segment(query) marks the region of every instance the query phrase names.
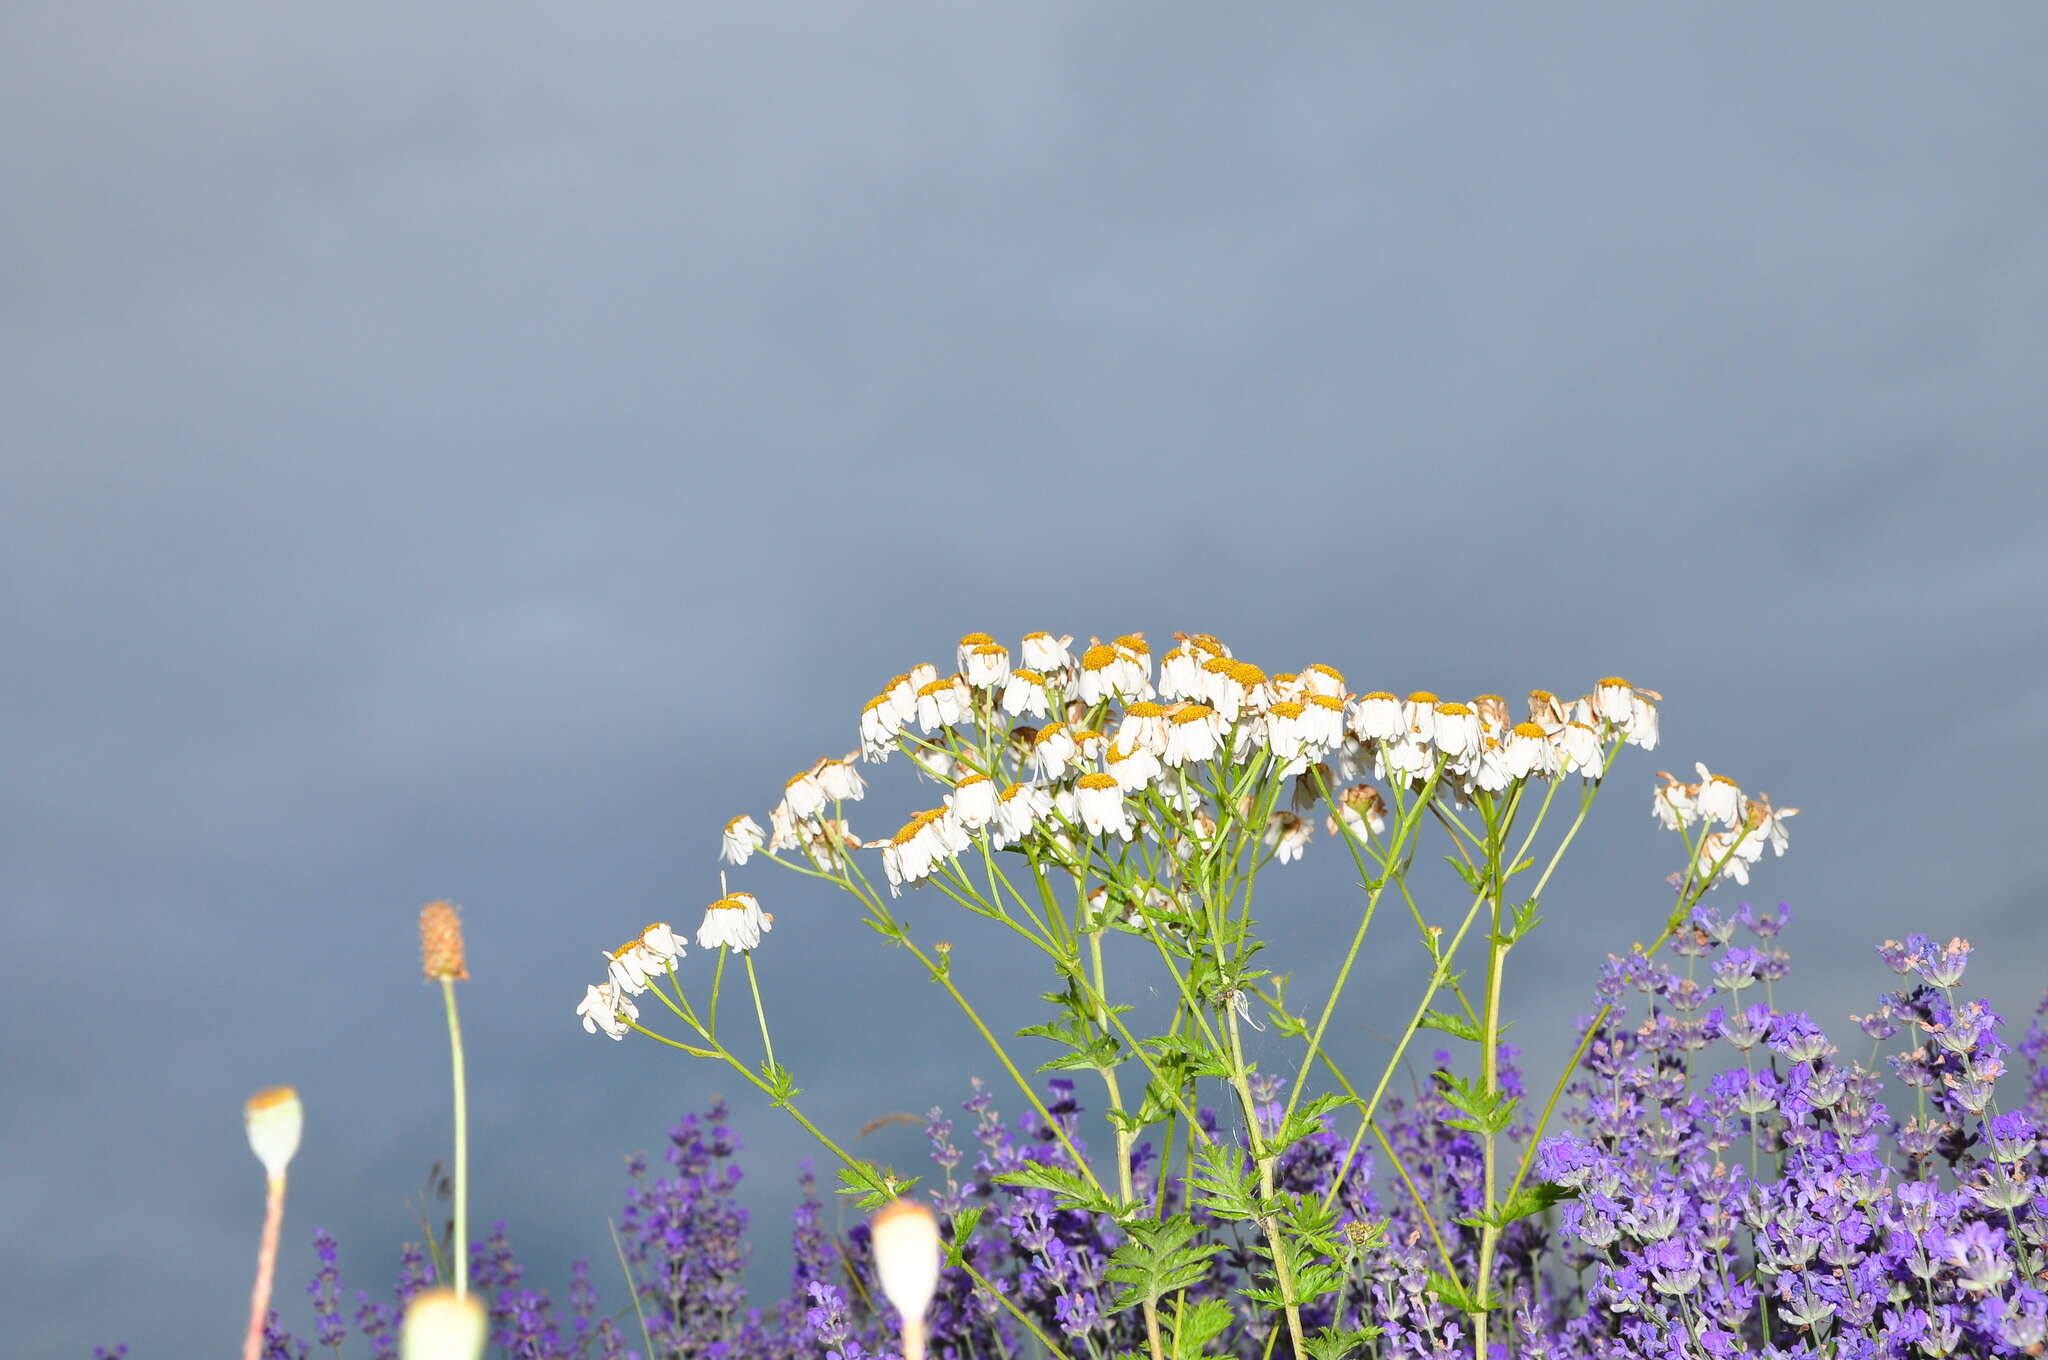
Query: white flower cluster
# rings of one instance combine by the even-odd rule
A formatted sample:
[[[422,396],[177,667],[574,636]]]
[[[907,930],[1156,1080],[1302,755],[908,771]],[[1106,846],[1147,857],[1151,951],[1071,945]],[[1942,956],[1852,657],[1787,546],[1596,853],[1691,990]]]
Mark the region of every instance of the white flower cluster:
[[[1728,776],[1711,773],[1703,763],[1696,763],[1699,782],[1685,784],[1667,772],[1658,771],[1661,782],[1654,795],[1652,813],[1665,828],[1682,832],[1698,824],[1710,828],[1702,835],[1695,853],[1693,872],[1709,884],[1728,879],[1747,885],[1750,868],[1760,860],[1767,846],[1780,857],[1789,844],[1785,821],[1799,813],[1797,808],[1773,808],[1765,794],[1748,795]]]
[[[1526,719],[1516,723],[1498,694],[1460,703],[1430,693],[1350,692],[1337,669],[1316,663],[1296,673],[1267,674],[1211,636],[1180,634],[1157,662],[1143,634],[1092,641],[1076,655],[1071,637],[1036,632],[1023,638],[1016,655],[985,633],[961,638],[950,675],[925,662],[892,679],[859,714],[860,757],[878,763],[901,751],[949,789],[940,806],[917,814],[890,838],[862,843],[835,811],[865,793],[851,758],[824,761],[789,781],[765,831],[749,816],[726,825],[720,856],[739,865],[759,850],[802,849],[813,864],[833,871],[844,848],[878,848],[892,892],[924,878],[982,837],[996,850],[1039,837],[1072,860],[1076,837],[1129,841],[1148,828],[1147,799],[1197,819],[1208,816],[1199,782],[1216,761],[1243,764],[1267,755],[1273,773],[1297,780],[1292,810],[1271,814],[1265,843],[1281,863],[1301,857],[1314,825],[1304,814],[1329,786],[1339,805],[1325,825],[1364,837],[1384,830],[1386,802],[1363,776],[1419,788],[1432,778],[1453,798],[1500,792],[1523,780],[1572,775],[1600,779],[1616,741],[1653,749],[1658,739],[1657,694],[1610,677],[1576,700],[1532,690]]]
[[[623,1039],[640,1013],[631,998],[645,993],[653,981],[672,972],[674,964],[686,955],[685,943],[666,922],[655,922],[615,950],[603,953],[607,968],[607,981],[587,987],[583,1001],[575,1008],[587,1033],[601,1030],[615,1040]],[[739,891],[710,903],[695,939],[699,947],[708,950],[724,946],[742,952],[756,948],[774,920],[751,894]]]

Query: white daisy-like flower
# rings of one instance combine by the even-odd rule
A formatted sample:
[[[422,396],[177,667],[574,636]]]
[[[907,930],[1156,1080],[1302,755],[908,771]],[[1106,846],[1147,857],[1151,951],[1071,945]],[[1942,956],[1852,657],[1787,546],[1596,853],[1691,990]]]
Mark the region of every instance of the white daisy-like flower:
[[[1075,690],[1076,696],[1085,704],[1092,706],[1110,700],[1132,701],[1147,698],[1150,687],[1147,678],[1148,662],[1120,647],[1108,644],[1095,644],[1083,652]]]
[[[786,782],[784,801],[791,817],[797,821],[808,820],[822,814],[827,801],[827,795],[814,774],[806,772],[793,777]]]
[[[865,789],[864,781],[856,768],[846,759],[828,759],[820,764],[814,776],[824,795],[834,801],[859,801],[864,797]]]
[[[1659,713],[1653,701],[1656,696],[1646,691],[1635,691],[1627,739],[1630,744],[1635,745],[1646,751],[1654,750],[1659,740]]]
[[[1748,883],[1750,859],[1745,858],[1733,832],[1724,830],[1710,833],[1702,838],[1695,862],[1695,873],[1702,878],[1717,881],[1722,878],[1732,879],[1743,886]]]
[[[1098,731],[1091,729],[1080,729],[1073,732],[1072,736],[1079,758],[1085,761],[1100,761],[1106,754],[1108,747],[1107,739]]]
[[[1472,701],[1472,705],[1486,734],[1496,737],[1511,725],[1507,704],[1503,696],[1496,694],[1479,695]]]
[[[1532,776],[1549,777],[1558,771],[1558,753],[1544,728],[1533,722],[1523,722],[1509,728],[1502,746],[1502,760],[1510,778],[1517,780]]]
[[[1415,691],[1410,694],[1403,705],[1403,716],[1406,732],[1425,745],[1432,744],[1435,739],[1435,710],[1440,698],[1435,693],[1424,691]]]
[[[1200,664],[1200,681],[1195,697],[1224,715],[1226,722],[1235,722],[1237,714],[1237,705],[1241,700],[1241,690],[1230,682],[1229,672],[1236,663],[1233,658],[1219,655],[1209,655]]]
[[[1605,765],[1605,755],[1598,732],[1591,725],[1574,721],[1566,724],[1552,734],[1560,755],[1559,768],[1564,773],[1577,773],[1587,778],[1598,779],[1602,777]]]
[[[1214,759],[1220,749],[1224,728],[1222,717],[1211,707],[1201,704],[1185,704],[1168,713],[1166,721],[1167,741],[1163,756],[1166,765],[1177,768],[1190,763],[1205,763]]]
[[[773,918],[763,911],[752,894],[741,892],[718,899],[707,906],[704,920],[696,936],[699,947],[707,950],[722,947],[744,952],[758,948],[764,934],[772,929]]]
[[[803,852],[813,866],[828,872],[838,872],[845,864],[845,850],[860,848],[863,842],[853,832],[845,819],[825,818],[813,824],[803,846]]]
[[[917,693],[917,722],[920,729],[927,733],[958,724],[965,719],[967,711],[967,696],[965,683],[958,674],[936,679],[921,687]]]
[[[1190,644],[1184,641],[1161,656],[1158,682],[1158,694],[1164,700],[1187,699],[1199,699],[1203,694],[1201,665],[1206,656]]]
[[[1481,748],[1476,757],[1469,762],[1469,776],[1472,787],[1488,792],[1501,792],[1514,781],[1505,761],[1501,744],[1489,737],[1481,739]]]
[[[1408,728],[1401,703],[1394,694],[1384,691],[1375,691],[1359,697],[1352,709],[1350,719],[1350,730],[1363,740],[1381,742],[1398,740],[1407,734]]]
[[[1116,731],[1116,744],[1131,749],[1144,750],[1155,756],[1163,756],[1167,745],[1169,709],[1164,705],[1150,701],[1139,701],[1126,706],[1123,718]]]
[[[1226,674],[1230,684],[1237,689],[1237,713],[1264,713],[1274,698],[1266,673],[1256,665],[1242,660],[1235,660]]]
[[[1667,772],[1659,771],[1657,776],[1664,781],[1654,792],[1652,814],[1665,829],[1673,831],[1681,830],[1693,824],[1699,815],[1696,803],[1699,786],[1683,783]]]
[[[743,814],[730,820],[724,826],[721,839],[720,861],[736,866],[743,865],[765,843],[766,833],[750,815]]]
[[[1455,764],[1469,761],[1479,754],[1481,735],[1480,720],[1473,707],[1455,701],[1438,703],[1433,706],[1434,741],[1439,750]]]
[[[967,684],[973,688],[992,690],[1002,685],[1011,671],[1008,649],[998,644],[990,642],[977,647],[966,658],[961,672]]]
[[[1699,815],[1704,819],[1730,827],[1742,826],[1746,819],[1746,801],[1738,784],[1726,776],[1712,774],[1704,764],[1695,762],[1700,781],[1695,803]]]
[[[931,832],[931,824],[945,817],[945,808],[916,813],[882,848],[882,862],[893,895],[897,895],[901,886],[917,882],[930,874],[938,846],[936,833]]]
[[[956,669],[964,675],[969,672],[970,659],[982,646],[995,645],[995,639],[989,634],[980,632],[973,632],[963,636],[956,647]],[[969,684],[974,683],[970,677]]]
[[[1346,788],[1339,794],[1337,815],[1326,819],[1326,827],[1332,836],[1338,833],[1340,822],[1356,838],[1361,840],[1383,833],[1385,828],[1386,805],[1382,796],[1374,786],[1360,783]]]
[[[1033,743],[1033,763],[1040,777],[1048,781],[1059,779],[1078,755],[1078,746],[1064,722],[1053,722],[1041,728]]]
[[[1021,660],[1024,666],[1047,676],[1059,675],[1071,671],[1075,662],[1068,648],[1072,637],[1056,637],[1046,632],[1034,632],[1024,636],[1021,645]]]
[[[1306,694],[1342,700],[1346,693],[1344,676],[1334,668],[1320,663],[1312,663],[1304,668],[1299,677],[1301,686]]]
[[[1162,769],[1159,759],[1149,750],[1141,748],[1135,750],[1117,745],[1110,745],[1105,758],[1105,769],[1115,780],[1119,788],[1126,793],[1134,793],[1154,783],[1160,776]]]
[[[771,811],[770,832],[767,847],[772,853],[796,848],[802,841],[796,830],[796,821],[786,801],[779,801]]]
[[[1345,733],[1345,706],[1342,697],[1310,692],[1303,702],[1302,726],[1310,747],[1320,754],[1334,751],[1342,744]]]
[[[870,700],[861,712],[859,729],[862,754],[865,759],[879,762],[886,761],[893,750],[894,740],[904,723],[889,695],[881,694]]]
[[[685,949],[682,940],[674,934],[667,922],[656,922],[644,927],[639,940],[641,948],[662,964],[664,972],[668,965],[684,957]]]
[[[1081,776],[1075,783],[1075,796],[1079,819],[1090,836],[1115,835],[1127,841],[1131,839],[1134,831],[1129,809],[1114,777],[1104,773],[1092,773]]]
[[[606,961],[608,984],[622,995],[638,995],[647,990],[651,959],[641,953],[639,940],[635,938],[610,952],[600,951]]]
[[[1013,717],[1033,716],[1043,718],[1049,716],[1046,678],[1038,672],[1026,669],[1010,671],[1005,680],[1001,697],[1001,707],[1006,714]]]
[[[1529,720],[1548,730],[1563,726],[1570,720],[1565,706],[1554,693],[1544,690],[1531,690],[1528,695],[1529,711]]]
[[[1301,859],[1312,832],[1312,823],[1290,812],[1279,811],[1270,815],[1262,842],[1274,851],[1274,860],[1283,864]]]
[[[888,700],[895,716],[895,728],[899,730],[916,719],[916,691],[924,684],[937,677],[935,669],[927,663],[915,668],[917,673],[931,672],[922,679],[915,678],[911,672],[895,676],[882,693]]]
[[[995,817],[998,800],[997,787],[985,774],[971,773],[962,778],[945,800],[953,816],[964,829],[977,830],[987,825]]]
[[[1747,814],[1751,840],[1761,847],[1767,844],[1776,856],[1782,856],[1789,844],[1784,821],[1799,814],[1799,808],[1774,809],[1764,795],[1760,794],[1748,800]]]
[[[637,1020],[639,1013],[636,1006],[625,996],[608,984],[587,986],[586,995],[575,1011],[581,1016],[584,1029],[590,1033],[602,1031],[614,1040],[622,1040],[629,1031],[628,1021]]]
[[[1427,779],[1435,769],[1435,758],[1428,745],[1412,733],[1393,741],[1378,744],[1375,748],[1375,777],[1405,782]]]
[[[1311,763],[1307,753],[1308,739],[1301,720],[1305,710],[1302,704],[1290,700],[1273,703],[1265,715],[1264,740],[1279,765],[1278,773],[1283,777],[1301,773]]]
[[[1600,680],[1592,696],[1593,706],[1598,716],[1619,730],[1626,731],[1635,714],[1635,693],[1628,681],[1622,678],[1610,676]]]
[[[1000,849],[1022,841],[1040,821],[1049,816],[1052,810],[1052,798],[1043,787],[1031,784],[1018,784],[1003,789],[997,798],[995,820],[990,840],[992,848]]]

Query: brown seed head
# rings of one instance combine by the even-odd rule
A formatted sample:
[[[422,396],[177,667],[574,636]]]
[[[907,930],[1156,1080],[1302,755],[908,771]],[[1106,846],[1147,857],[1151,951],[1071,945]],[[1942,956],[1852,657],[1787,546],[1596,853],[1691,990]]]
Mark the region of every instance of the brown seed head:
[[[455,907],[447,900],[438,900],[425,905],[420,911],[420,934],[425,978],[429,980],[449,979],[468,980],[460,919]]]

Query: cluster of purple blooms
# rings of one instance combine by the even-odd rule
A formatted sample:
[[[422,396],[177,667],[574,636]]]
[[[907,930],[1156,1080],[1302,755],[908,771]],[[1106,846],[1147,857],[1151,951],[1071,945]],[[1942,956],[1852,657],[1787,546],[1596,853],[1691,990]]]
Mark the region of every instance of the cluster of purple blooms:
[[[1916,937],[1878,949],[1902,983],[1855,1023],[1870,1046],[1865,1061],[1846,1058],[1806,1014],[1773,1005],[1788,959],[1776,943],[1787,913],[1696,911],[1666,961],[1637,955],[1610,959],[1597,985],[1601,1011],[1580,1024],[1585,1056],[1534,1171],[1574,1197],[1507,1227],[1494,1260],[1494,1353],[1529,1360],[1653,1360],[1750,1355],[1776,1360],[2041,1355],[2048,1330],[2048,1166],[2039,1132],[2048,1114],[2048,1001],[2019,1047],[2028,1076],[2023,1107],[2000,1111],[1993,1092],[2009,1050],[1987,1005],[1957,997],[1969,946]],[[524,1277],[501,1225],[470,1253],[473,1286],[489,1299],[493,1342],[501,1354],[537,1360],[654,1358],[876,1360],[894,1354],[896,1323],[874,1280],[866,1227],[830,1233],[807,1166],[794,1223],[791,1287],[771,1310],[750,1305],[743,1281],[748,1215],[737,1201],[739,1145],[720,1102],[674,1127],[658,1172],[637,1157],[619,1231],[639,1297],[603,1314],[585,1262],[575,1265],[566,1319]],[[1076,1360],[1146,1352],[1140,1311],[1116,1311],[1107,1267],[1125,1235],[1108,1218],[1061,1207],[1054,1192],[997,1182],[1029,1164],[1069,1165],[1059,1138],[1034,1112],[1007,1122],[979,1081],[957,1120],[934,1108],[926,1124],[936,1174],[921,1187],[948,1226],[969,1208],[982,1211],[964,1258],[1003,1298],[995,1299],[961,1267],[947,1267],[928,1320],[933,1360],[999,1360],[1043,1353],[1039,1332]],[[1480,1234],[1456,1222],[1482,1210],[1483,1149],[1434,1081],[1386,1104],[1375,1121],[1398,1165],[1351,1148],[1336,1116],[1281,1158],[1278,1189],[1328,1196],[1348,1243],[1341,1289],[1303,1308],[1304,1329],[1372,1332],[1354,1354],[1380,1360],[1448,1360],[1473,1354],[1468,1318],[1442,1284],[1448,1272],[1471,1285]],[[1131,1152],[1136,1195],[1167,1213],[1187,1212],[1217,1252],[1205,1277],[1164,1310],[1220,1300],[1234,1316],[1208,1353],[1289,1357],[1278,1314],[1237,1295],[1270,1279],[1261,1241],[1247,1224],[1209,1216],[1149,1142]],[[408,1247],[390,1306],[356,1293],[352,1322],[373,1358],[396,1357],[396,1319],[430,1276],[419,1250]],[[338,1355],[347,1334],[334,1242],[319,1233],[313,1343]],[[1081,1110],[1072,1081],[1053,1079],[1046,1108],[1079,1147]],[[1269,1133],[1280,1121],[1280,1079],[1253,1079],[1258,1118]],[[310,1344],[272,1327],[267,1357],[304,1360]],[[1881,1098],[1887,1073],[1903,1084],[1912,1112],[1896,1119]],[[1502,1047],[1502,1079],[1510,1094],[1523,1095],[1512,1048]],[[1205,1108],[1202,1123],[1226,1144],[1233,1135]],[[1526,1101],[1512,1143],[1530,1138]]]

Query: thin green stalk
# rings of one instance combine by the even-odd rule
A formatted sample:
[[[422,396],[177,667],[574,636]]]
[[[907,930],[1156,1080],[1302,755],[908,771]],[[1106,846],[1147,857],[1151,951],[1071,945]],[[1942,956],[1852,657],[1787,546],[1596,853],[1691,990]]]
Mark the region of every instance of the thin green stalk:
[[[764,1046],[766,1064],[772,1071],[776,1066],[775,1057],[763,1006],[752,951],[747,951],[743,956]]]
[[[467,1120],[464,1052],[452,977],[444,975],[441,979],[451,1047],[454,1137],[454,1240],[452,1246],[454,1272],[458,1297],[466,1297],[468,1282],[467,1223]]]

